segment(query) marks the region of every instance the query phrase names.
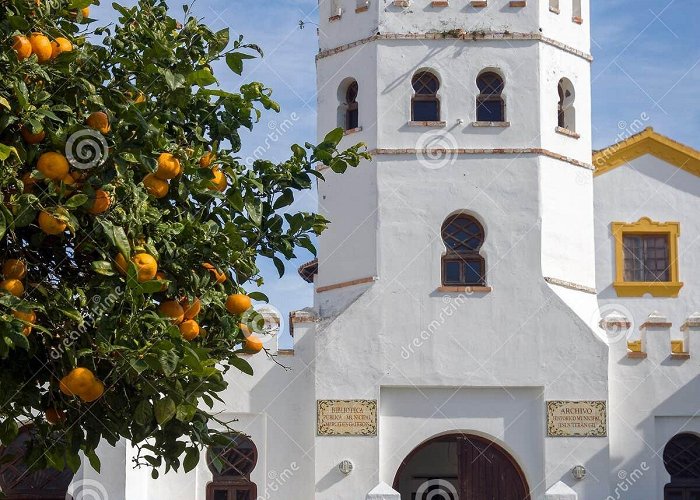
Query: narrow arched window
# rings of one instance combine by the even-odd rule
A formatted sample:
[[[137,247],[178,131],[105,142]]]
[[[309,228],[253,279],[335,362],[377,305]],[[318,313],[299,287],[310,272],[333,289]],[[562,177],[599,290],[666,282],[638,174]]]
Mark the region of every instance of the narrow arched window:
[[[573,85],[567,78],[562,78],[558,84],[558,94],[559,98],[558,103],[558,127],[574,132],[576,131],[574,99],[575,101],[575,93]]]
[[[359,127],[359,108],[357,100],[359,89],[357,82],[353,81],[349,86],[346,92],[346,103],[345,130],[351,130]]]
[[[477,85],[479,92],[476,104],[476,120],[479,122],[505,122],[505,102],[503,97],[504,81],[502,77],[493,71],[487,71],[480,74],[477,78]]]
[[[223,446],[217,446],[209,449],[207,455],[207,464],[213,475],[213,480],[207,485],[206,500],[255,500],[257,496],[257,485],[250,480],[250,475],[256,466],[258,457],[257,448],[251,439],[241,434],[230,434],[229,443]]]
[[[412,85],[414,92],[411,105],[412,110],[411,115],[411,121],[440,121],[440,102],[438,96],[438,92],[440,85],[438,78],[433,74],[427,71],[423,71],[415,74],[412,81]]]
[[[482,286],[486,284],[485,273],[485,261],[479,252],[484,242],[485,236],[483,227],[475,218],[465,214],[458,214],[450,217],[443,223],[441,232],[446,251],[442,258],[442,282],[444,286]]]

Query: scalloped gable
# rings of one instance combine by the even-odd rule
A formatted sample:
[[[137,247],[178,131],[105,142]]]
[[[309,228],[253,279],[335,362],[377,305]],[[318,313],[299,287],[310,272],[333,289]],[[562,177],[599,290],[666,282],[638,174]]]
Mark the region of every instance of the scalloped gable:
[[[595,169],[594,175],[598,176],[644,155],[650,154],[668,163],[700,177],[700,151],[675,141],[655,131],[650,127],[639,133],[599,151],[594,151],[593,162]]]

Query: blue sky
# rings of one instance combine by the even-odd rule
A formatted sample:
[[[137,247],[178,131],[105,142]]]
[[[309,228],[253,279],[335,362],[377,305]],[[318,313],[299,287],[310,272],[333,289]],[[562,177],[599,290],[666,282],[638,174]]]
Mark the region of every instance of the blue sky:
[[[700,17],[700,2],[696,0],[594,0],[592,7],[592,50],[595,60],[592,67],[593,95],[593,142],[596,149],[615,142],[618,135],[635,120],[641,120],[658,131],[693,147],[700,148],[700,39],[697,21]],[[193,10],[215,29],[229,27],[233,34],[240,33],[263,48],[267,57],[247,63],[244,79],[263,82],[274,90],[274,97],[282,106],[282,113],[265,115],[256,131],[244,138],[243,158],[250,156],[258,146],[264,146],[270,159],[281,160],[288,156],[290,144],[314,140],[316,136],[315,99],[315,55],[318,50],[315,25],[309,23],[304,31],[298,28],[299,19],[318,23],[318,0],[197,0]],[[279,280],[271,265],[261,262],[267,281],[264,291],[269,295],[272,304],[285,314],[312,304],[312,288],[298,277],[295,267],[312,257],[304,251],[296,262],[289,263],[287,276]],[[113,16],[110,1],[103,0],[102,6],[93,8],[92,17],[102,20]],[[312,211],[316,205],[314,193],[305,193],[293,207]],[[278,141],[271,141],[267,135],[286,121],[294,126]],[[242,82],[231,75],[221,79],[225,88],[237,88]],[[168,2],[177,16],[182,12],[176,0]],[[217,75],[231,74],[223,66],[216,71]],[[326,8],[328,0],[322,0],[322,8]],[[133,5],[133,0],[121,2]]]

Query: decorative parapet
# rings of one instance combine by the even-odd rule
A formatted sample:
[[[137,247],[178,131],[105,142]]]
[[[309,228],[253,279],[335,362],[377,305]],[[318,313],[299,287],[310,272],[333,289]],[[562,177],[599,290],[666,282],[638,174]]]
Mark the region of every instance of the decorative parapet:
[[[316,323],[320,321],[320,320],[316,313],[312,310],[308,309],[293,311],[289,313],[289,319],[290,335],[294,338],[294,331],[295,325],[307,324]]]

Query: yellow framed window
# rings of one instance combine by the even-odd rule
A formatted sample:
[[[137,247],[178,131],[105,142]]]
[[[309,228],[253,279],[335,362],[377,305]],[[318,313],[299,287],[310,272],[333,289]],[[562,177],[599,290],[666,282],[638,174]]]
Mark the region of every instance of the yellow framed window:
[[[645,216],[635,223],[613,222],[612,230],[615,241],[615,278],[614,287],[619,297],[640,297],[647,294],[657,297],[677,297],[683,285],[679,280],[678,257],[678,240],[680,233],[680,224],[676,222],[658,223]]]

